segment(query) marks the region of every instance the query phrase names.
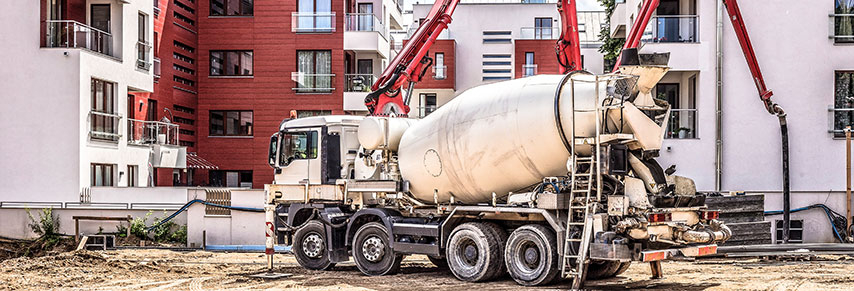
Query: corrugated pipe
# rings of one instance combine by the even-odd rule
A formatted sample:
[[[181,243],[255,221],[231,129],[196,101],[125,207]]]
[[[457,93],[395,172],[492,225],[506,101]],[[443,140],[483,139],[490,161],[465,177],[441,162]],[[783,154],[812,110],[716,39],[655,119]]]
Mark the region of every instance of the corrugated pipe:
[[[260,208],[256,208],[233,206],[229,206],[212,203],[199,199],[195,199],[188,202],[184,205],[178,210],[158,223],[150,227],[146,228],[146,231],[151,231],[163,224],[171,220],[179,214],[189,208],[192,204],[196,203],[200,203],[205,205],[224,208],[232,210],[254,212],[264,212],[264,210]]]

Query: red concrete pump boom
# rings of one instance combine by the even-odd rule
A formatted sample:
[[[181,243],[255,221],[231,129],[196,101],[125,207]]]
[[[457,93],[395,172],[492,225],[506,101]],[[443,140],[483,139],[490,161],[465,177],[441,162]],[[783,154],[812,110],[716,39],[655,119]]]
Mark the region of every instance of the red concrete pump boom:
[[[410,110],[409,105],[409,96],[403,97],[401,87],[408,83],[410,89],[406,92],[411,92],[414,84],[419,82],[432,64],[433,60],[427,55],[428,51],[442,32],[452,21],[451,16],[460,0],[436,0],[429,13],[398,55],[392,60],[382,74],[371,86],[371,91],[364,100],[371,116],[386,116],[391,115],[406,116]],[[562,34],[556,45],[556,50],[562,73],[581,69],[581,58],[579,42],[576,0],[562,0],[558,5],[562,20]]]

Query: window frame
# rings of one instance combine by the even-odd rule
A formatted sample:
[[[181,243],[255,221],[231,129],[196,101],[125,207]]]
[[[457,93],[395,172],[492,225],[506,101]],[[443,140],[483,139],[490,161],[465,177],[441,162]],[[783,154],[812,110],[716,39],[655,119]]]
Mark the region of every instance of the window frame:
[[[300,87],[301,83],[295,80],[296,86],[293,87],[300,93],[328,93],[334,91],[335,84],[333,68],[333,57],[332,50],[297,50],[296,57],[296,68],[295,72],[300,75],[315,75],[311,78],[310,86],[304,87]],[[319,53],[328,53],[329,58],[328,65],[326,69],[329,73],[323,74],[317,72]],[[301,71],[300,58],[301,53],[312,53],[310,68],[311,68],[309,72],[305,72]],[[329,88],[322,88],[318,87],[318,83],[323,83],[318,81],[318,75],[329,75],[324,77],[329,77]]]
[[[854,110],[854,101],[848,102],[850,104],[846,107],[840,107],[838,104],[843,101],[838,100],[841,92],[839,79],[841,74],[850,74],[851,82],[848,86],[854,87],[854,70],[834,70],[833,76],[834,84],[833,104],[832,106],[833,110],[832,115],[832,122],[830,130],[834,138],[844,138],[845,136],[844,130],[846,126],[837,129],[838,120],[837,119],[839,115],[843,116],[847,115],[849,120],[848,123],[854,130],[854,111],[845,111],[845,109],[850,109]],[[852,88],[850,94],[854,95],[854,88]]]
[[[447,70],[447,66],[445,64],[445,56],[444,52],[435,52],[434,57],[435,63],[433,67],[435,72],[433,76],[434,80],[444,80],[448,78]],[[441,63],[439,61],[441,55]]]
[[[279,167],[285,168],[291,165],[294,161],[303,160],[313,160],[318,158],[319,138],[319,134],[317,130],[300,130],[298,131],[289,131],[281,133],[281,138],[279,142],[278,159],[278,163]],[[305,150],[306,156],[301,158],[294,156],[285,156],[286,153],[292,153],[293,139],[288,137],[296,136],[297,135],[305,136],[306,143]]]
[[[91,102],[90,111],[118,116],[117,107],[117,83],[96,78],[91,78],[90,83],[90,96]],[[120,120],[114,117],[92,114],[90,117],[90,131],[94,132],[100,132],[118,134]],[[92,135],[92,139],[106,141],[112,141],[117,142],[120,138],[113,136]],[[102,96],[98,98],[98,87],[101,87]],[[99,109],[99,100],[103,108]],[[99,127],[104,130],[99,131]]]
[[[242,11],[243,7],[242,5],[244,0],[210,0],[209,3],[209,11],[208,16],[211,17],[254,17],[254,0],[245,0],[250,2],[250,10],[249,14],[245,14],[241,13],[239,14],[229,15],[228,6],[229,8],[229,1],[235,1],[239,2],[238,6],[238,10]],[[222,14],[214,14],[213,2],[218,1],[222,3]]]
[[[209,110],[209,120],[208,124],[209,128],[209,137],[254,137],[254,110]],[[238,128],[235,132],[238,132],[235,134],[229,134],[229,129],[228,114],[237,112]],[[222,122],[222,133],[220,134],[215,133],[213,127],[212,123],[214,119],[213,116],[216,113],[220,113]],[[246,135],[240,132],[241,123],[245,114],[250,114],[250,122]]]
[[[116,164],[94,163],[90,163],[90,187],[114,187],[115,185],[116,175],[115,171],[117,166]],[[101,168],[101,185],[96,185],[96,168]],[[107,184],[107,178],[109,177],[109,184]],[[109,172],[109,176],[105,174]]]
[[[210,77],[254,77],[254,50],[209,50],[209,68],[208,72]],[[227,74],[227,66],[229,58],[228,55],[231,53],[237,53],[237,61],[238,67],[241,72],[246,69],[243,62],[243,55],[248,52],[251,59],[251,68],[249,74]],[[214,59],[213,54],[220,53],[222,54],[222,59],[221,74],[213,74],[213,63]]]
[[[127,187],[138,187],[138,173],[139,169],[138,165],[129,165],[131,164],[127,165]]]

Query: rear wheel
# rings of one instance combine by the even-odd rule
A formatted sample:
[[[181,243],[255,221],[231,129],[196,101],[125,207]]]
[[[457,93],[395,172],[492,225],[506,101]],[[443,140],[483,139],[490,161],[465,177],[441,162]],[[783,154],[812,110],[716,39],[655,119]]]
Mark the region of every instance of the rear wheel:
[[[293,252],[298,263],[304,268],[314,270],[327,270],[335,265],[329,260],[329,256],[327,248],[327,239],[325,229],[323,224],[315,219],[307,223],[296,231],[294,235]]]
[[[360,227],[355,234],[352,247],[352,253],[356,265],[361,272],[367,275],[376,276],[391,274],[396,273],[400,267],[403,255],[394,253],[390,246],[388,232],[383,224],[375,222],[371,222]]]
[[[610,278],[615,276],[623,263],[616,261],[591,261],[587,267],[587,278],[595,280],[600,279]]]
[[[629,262],[623,262],[617,270],[613,276],[617,276],[623,273],[628,270],[631,265],[631,261],[627,261]]]
[[[450,237],[446,251],[446,259],[451,272],[460,280],[472,282],[480,282],[492,279],[499,275],[504,264],[503,259],[503,248],[500,243],[500,239],[489,226],[479,223],[470,222],[462,224],[456,227]]]
[[[559,271],[559,257],[557,251],[557,241],[554,233],[542,225],[526,225],[517,229],[510,235],[505,248],[504,256],[507,269],[511,276],[517,283],[527,286],[539,286],[551,283],[556,279]]]

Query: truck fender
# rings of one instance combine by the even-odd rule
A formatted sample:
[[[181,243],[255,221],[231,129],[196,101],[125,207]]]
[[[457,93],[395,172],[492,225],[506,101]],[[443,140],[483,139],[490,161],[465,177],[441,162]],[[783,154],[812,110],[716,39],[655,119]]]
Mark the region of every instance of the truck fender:
[[[392,227],[391,218],[397,216],[401,216],[400,212],[391,209],[379,208],[363,208],[350,217],[350,220],[347,227],[346,238],[346,245],[351,247],[352,239],[359,227],[368,222],[373,221],[379,221],[385,225],[389,235],[389,239],[392,249],[394,248],[394,236]]]

